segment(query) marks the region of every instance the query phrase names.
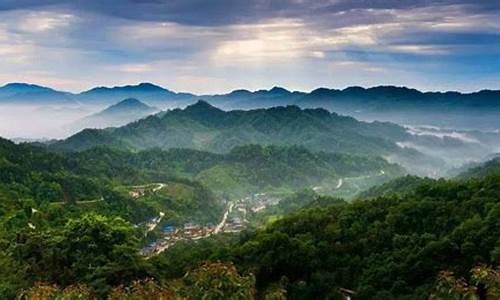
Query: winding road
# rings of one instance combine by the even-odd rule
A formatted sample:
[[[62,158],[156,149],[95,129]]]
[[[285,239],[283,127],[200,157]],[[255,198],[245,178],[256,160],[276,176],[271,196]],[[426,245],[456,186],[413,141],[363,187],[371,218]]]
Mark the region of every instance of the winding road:
[[[234,206],[234,204],[235,203],[231,202],[228,207],[228,208],[225,212],[223,216],[223,218],[220,223],[216,226],[213,232],[213,234],[216,234],[220,232],[224,226],[227,220],[227,218],[229,214],[232,210]]]

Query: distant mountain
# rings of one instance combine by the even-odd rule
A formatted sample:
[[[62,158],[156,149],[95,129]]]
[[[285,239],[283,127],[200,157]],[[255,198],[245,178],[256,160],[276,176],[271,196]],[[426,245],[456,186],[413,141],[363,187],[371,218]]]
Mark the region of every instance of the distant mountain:
[[[183,109],[175,109],[160,115],[154,115],[122,127],[102,130],[86,130],[51,145],[54,149],[78,151],[101,145],[136,150],[141,150],[156,147],[163,149],[176,148],[187,148],[222,153],[226,153],[237,146],[252,144],[268,145],[272,144],[285,146],[298,145],[313,151],[320,151],[385,157],[404,165],[415,165],[423,171],[426,164],[440,165],[441,161],[427,157],[412,149],[399,147],[396,143],[412,138],[405,128],[389,123],[374,122],[370,123],[362,122],[350,117],[341,116],[323,109],[301,109],[296,106],[278,107],[267,109],[224,111],[203,101],[198,102]]]
[[[10,83],[0,87],[0,103],[17,104],[28,104],[32,103],[39,104],[75,104],[74,95],[70,93],[58,91],[53,89],[33,84],[19,83]]]
[[[149,83],[141,83],[137,85],[131,85],[111,87],[97,87],[78,94],[78,99],[83,102],[89,103],[112,103],[125,98],[137,98],[148,103],[154,104],[163,103],[167,101],[181,101],[181,100],[194,97],[192,94],[180,93],[176,93],[153,84]]]
[[[0,103],[25,104],[37,104],[41,105],[54,104],[107,105],[112,104],[127,98],[137,98],[152,105],[168,106],[169,107],[186,105],[185,99],[193,99],[195,95],[184,93],[176,93],[150,83],[141,83],[137,85],[131,85],[111,87],[96,87],[78,94],[54,90],[50,88],[26,83],[10,83],[0,88]]]
[[[371,88],[351,87],[342,90],[323,88],[319,88],[309,93],[288,91],[282,88],[276,87],[270,90],[262,90],[251,92],[244,90],[238,90],[225,95],[217,95],[205,97],[210,103],[229,109],[260,107],[270,107],[278,105],[292,104],[306,108],[321,107],[342,114],[351,115],[363,120],[382,120],[394,122],[400,124],[429,125],[467,129],[495,129],[500,127],[500,91],[485,90],[472,93],[446,92],[423,92],[406,87],[386,86],[380,86]]]
[[[215,95],[208,95],[200,96],[215,105],[229,109],[239,109],[262,108],[295,104],[307,93],[299,92],[292,92],[284,88],[276,86],[268,90],[258,90],[253,92],[242,89],[233,91],[227,94]]]
[[[472,93],[444,92],[424,92],[404,87],[381,86],[367,89],[358,87],[354,87],[341,90],[333,90],[323,89],[313,91],[300,100],[302,106],[307,107],[321,106],[344,114],[348,114],[366,120],[386,120],[402,124],[419,124],[468,129],[472,128],[481,129],[494,129],[500,127],[500,91],[483,91]]]
[[[387,121],[407,125],[430,125],[445,128],[491,130],[500,128],[500,90],[484,90],[472,93],[446,92],[423,92],[406,87],[382,86],[367,88],[353,86],[343,89],[318,88],[310,92],[290,91],[282,87],[274,87],[268,90],[251,91],[240,89],[227,94],[199,96],[187,93],[178,93],[150,83],[111,87],[97,87],[78,94],[62,92],[39,86],[20,83],[14,83],[0,88],[0,103],[39,103],[43,104],[47,102],[70,103],[109,105],[126,98],[136,98],[150,105],[166,108],[183,107],[196,100],[203,99],[212,104],[225,109],[247,109],[294,105],[304,108],[315,108],[320,107],[336,113],[353,116],[361,120],[370,121],[374,120]]]
[[[88,128],[100,128],[121,126],[140,119],[159,111],[159,109],[154,107],[149,106],[134,98],[128,98],[99,112],[86,117],[74,123],[74,127],[81,129]]]

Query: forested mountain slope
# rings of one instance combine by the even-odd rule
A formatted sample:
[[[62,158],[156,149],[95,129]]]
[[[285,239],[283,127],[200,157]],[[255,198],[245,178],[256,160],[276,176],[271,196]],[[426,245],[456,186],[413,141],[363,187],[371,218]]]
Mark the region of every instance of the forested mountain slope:
[[[114,289],[139,279],[154,278],[150,293],[183,294],[199,284],[219,268],[232,279],[222,277],[225,293],[243,288],[247,296],[284,295],[291,299],[307,299],[340,298],[339,287],[352,290],[363,299],[423,299],[436,292],[436,279],[440,271],[449,270],[471,282],[469,270],[481,264],[497,267],[500,256],[500,197],[500,178],[498,174],[464,180],[434,180],[409,177],[392,182],[368,195],[370,199],[361,198],[350,203],[337,199],[302,193],[286,199],[276,207],[275,213],[291,213],[259,229],[246,231],[239,237],[221,235],[196,244],[182,243],[157,256],[147,260],[137,255],[140,233],[130,225],[156,213],[157,204],[130,198],[113,187],[144,183],[150,180],[171,182],[180,174],[195,177],[214,166],[239,164],[249,169],[263,169],[245,175],[244,180],[258,186],[262,180],[284,185],[297,183],[294,178],[313,178],[330,173],[346,175],[371,168],[389,167],[385,161],[362,158],[340,154],[313,153],[299,147],[251,146],[237,148],[226,154],[216,154],[184,149],[152,150],[135,153],[101,148],[75,153],[52,153],[42,148],[29,145],[16,145],[6,140],[0,140],[0,197],[1,203],[0,264],[5,272],[0,275],[0,294],[10,297],[33,285],[33,293],[44,287],[34,286],[35,282],[44,281],[62,287],[75,286],[60,293],[95,293],[101,297],[120,292]],[[194,182],[177,180],[198,193],[191,211],[216,212],[214,216],[220,215],[217,201]],[[200,263],[207,260],[224,262],[198,269]],[[290,178],[274,179],[281,171],[290,174]],[[194,278],[181,276],[186,272],[200,275]],[[183,202],[169,202],[170,208]],[[139,290],[146,283],[137,282]],[[199,293],[207,293],[204,286]]]
[[[252,193],[258,193],[272,190],[293,191],[323,185],[327,187],[335,186],[340,178],[354,176],[363,176],[376,175],[378,182],[383,182],[406,173],[404,169],[381,158],[376,157],[320,152],[312,152],[302,147],[248,145],[234,148],[228,153],[220,154],[188,149],[172,149],[168,150],[154,149],[132,153],[127,151],[104,148],[97,148],[73,154],[74,159],[78,159],[80,164],[97,176],[101,173],[110,176],[120,176],[121,171],[114,171],[126,168],[143,170],[145,172],[162,172],[175,176],[196,179],[215,191],[240,196]]]
[[[482,264],[498,270],[500,258],[500,178],[498,174],[479,179],[472,179],[465,181],[425,180],[412,188],[366,200],[361,199],[349,204],[333,201],[334,205],[324,208],[308,208],[276,221],[265,228],[242,236],[239,242],[226,246],[208,245],[203,249],[184,250],[182,254],[175,250],[158,257],[159,263],[167,266],[176,261],[196,261],[201,253],[212,253],[211,259],[223,259],[235,262],[239,270],[255,273],[257,290],[264,291],[279,287],[286,290],[287,297],[291,299],[341,299],[340,288],[352,290],[359,299],[424,299],[444,288],[439,299],[450,299],[463,296],[467,293],[489,295],[490,299],[497,299],[500,281],[496,273],[482,273],[484,277],[471,277],[470,269]],[[440,271],[450,271],[440,280],[449,280],[451,273],[457,279],[463,277],[462,283],[470,282],[472,288],[448,285],[456,284],[451,281],[436,284]],[[174,270],[165,270],[166,276],[177,276]]]
[[[159,213],[152,207],[133,199],[127,194],[120,192],[120,187],[158,182],[169,182],[181,184],[195,191],[192,199],[183,199],[193,201],[189,207],[178,206],[181,214],[195,216],[203,214],[214,218],[222,208],[222,202],[213,196],[211,192],[197,182],[178,178],[174,174],[166,172],[150,172],[140,168],[129,165],[119,165],[113,156],[110,160],[105,157],[94,156],[91,160],[88,156],[69,155],[52,153],[42,148],[25,144],[17,145],[7,140],[0,139],[0,189],[5,200],[0,203],[2,222],[20,222],[25,225],[32,216],[29,212],[31,208],[43,211],[49,217],[39,225],[47,225],[45,221],[54,222],[66,219],[72,215],[77,215],[89,210],[87,204],[91,204],[92,209],[102,214],[118,215],[132,222],[141,222]]]
[[[223,111],[204,102],[200,101],[183,110],[177,109],[143,119],[119,128],[110,128],[102,130],[85,130],[66,139],[50,145],[53,150],[80,151],[97,146],[108,146],[121,149],[140,150],[156,147],[163,149],[178,148],[187,148],[227,154],[234,147],[248,144],[277,145],[291,146],[295,145],[302,146],[312,151],[319,151],[360,155],[382,156],[390,159],[420,173],[426,173],[430,168],[445,164],[441,159],[422,154],[414,149],[398,146],[400,141],[410,140],[414,141],[415,137],[409,134],[405,128],[389,123],[374,122],[370,123],[361,122],[350,117],[340,116],[322,109],[301,109],[296,106],[279,107],[246,111]]]

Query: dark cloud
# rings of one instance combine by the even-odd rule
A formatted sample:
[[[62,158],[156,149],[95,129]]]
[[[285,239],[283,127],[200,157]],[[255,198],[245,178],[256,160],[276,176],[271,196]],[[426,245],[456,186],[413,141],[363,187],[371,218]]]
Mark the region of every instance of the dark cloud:
[[[469,87],[482,85],[470,80],[469,74],[476,73],[478,78],[484,75],[483,84],[499,81],[500,30],[500,1],[466,0],[187,0],[0,0],[0,81],[22,81],[43,78],[48,85],[76,88],[98,84],[126,84],[139,81],[174,82],[173,88],[198,92],[239,88],[262,88],[264,83],[280,84],[299,89],[328,85],[333,81],[340,85],[358,84],[373,85],[382,83],[381,78],[400,80],[386,83],[403,84],[426,88],[448,84],[451,73],[460,83]]]
[[[373,9],[377,10],[384,9],[406,9],[441,6],[458,5],[464,5],[466,9],[473,13],[489,12],[500,9],[500,2],[496,0],[487,1],[469,0],[341,0],[337,1],[297,0],[214,0],[210,1],[204,0],[76,0],[72,1],[52,0],[2,0],[0,4],[0,10],[26,9],[30,8],[35,9],[47,6],[73,10],[92,12],[120,18],[143,21],[174,22],[181,24],[207,26],[218,26],[242,23],[250,23],[269,18],[317,18],[329,14],[354,10]]]

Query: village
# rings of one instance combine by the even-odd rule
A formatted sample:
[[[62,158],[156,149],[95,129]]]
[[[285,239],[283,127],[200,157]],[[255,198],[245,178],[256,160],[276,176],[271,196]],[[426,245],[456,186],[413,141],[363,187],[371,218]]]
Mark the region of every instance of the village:
[[[258,193],[240,199],[236,201],[228,201],[220,223],[216,224],[207,224],[203,225],[192,222],[188,222],[179,227],[167,222],[162,222],[163,218],[168,219],[161,211],[158,217],[151,218],[146,224],[146,235],[160,225],[161,227],[161,237],[141,249],[141,254],[148,257],[156,255],[166,250],[175,244],[181,241],[195,241],[221,233],[237,233],[248,227],[247,213],[257,213],[271,206],[278,204],[281,199],[277,197],[273,197],[263,193]]]

